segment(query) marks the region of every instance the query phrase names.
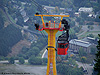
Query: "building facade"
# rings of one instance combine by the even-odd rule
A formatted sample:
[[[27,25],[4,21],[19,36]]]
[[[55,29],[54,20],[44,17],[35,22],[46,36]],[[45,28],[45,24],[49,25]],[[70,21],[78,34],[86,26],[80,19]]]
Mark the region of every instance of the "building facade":
[[[80,40],[74,39],[72,40],[70,40],[69,43],[69,49],[73,51],[74,52],[78,52],[80,48],[83,48],[84,51],[88,53],[92,52],[91,51],[91,47],[93,46],[91,43]]]

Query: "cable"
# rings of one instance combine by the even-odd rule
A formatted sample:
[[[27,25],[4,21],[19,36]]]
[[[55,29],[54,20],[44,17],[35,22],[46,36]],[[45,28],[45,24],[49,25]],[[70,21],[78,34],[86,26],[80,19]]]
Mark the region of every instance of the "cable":
[[[29,0],[33,2],[31,3],[33,3],[38,7],[41,14],[42,14],[43,7],[38,3],[34,0]],[[46,37],[43,31],[43,34],[41,30],[40,32],[44,38],[47,44],[47,40],[45,39]],[[35,23],[34,22],[34,24],[35,24]]]
[[[20,29],[23,29],[29,32],[36,34],[43,35],[36,32],[34,32],[28,29],[24,29],[24,28],[14,23],[13,22],[9,17],[7,14],[5,9],[3,9],[4,13],[6,14],[8,19],[10,22],[11,23],[16,27]],[[0,6],[5,7],[5,6],[0,5]],[[34,22],[33,22],[34,24],[36,23]]]
[[[47,38],[46,36],[46,35],[43,30],[44,37]],[[47,43],[48,41],[46,38]]]
[[[40,5],[36,2],[33,0],[29,0],[33,2],[31,3],[34,3],[38,8],[41,14],[42,14],[42,6]]]
[[[36,5],[38,8],[41,14],[46,11],[43,10],[44,7],[38,3],[34,0],[29,0],[33,2],[32,3]]]
[[[47,44],[47,40],[46,40],[44,35],[41,30],[40,32],[44,38]]]
[[[24,28],[12,22],[12,20],[8,17],[10,16],[7,16],[9,21],[13,24],[15,24],[13,25],[19,28],[23,29]],[[41,34],[44,38],[47,37],[43,35],[46,35],[41,32]],[[29,32],[33,32],[34,31],[28,30]],[[5,7],[4,5],[0,5],[0,6]],[[4,10],[3,8],[4,12],[6,12],[5,8]],[[36,23],[34,22],[33,22],[34,24]],[[47,41],[46,38],[45,40]],[[27,30],[26,28],[25,30]],[[35,1],[35,3],[36,3],[36,2]],[[6,15],[7,15],[7,14],[6,13]],[[47,43],[47,42],[46,41],[46,43]]]

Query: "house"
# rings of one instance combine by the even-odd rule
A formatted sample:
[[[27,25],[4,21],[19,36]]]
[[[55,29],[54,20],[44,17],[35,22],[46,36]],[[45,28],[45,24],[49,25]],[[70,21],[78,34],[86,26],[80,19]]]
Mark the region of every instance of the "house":
[[[73,39],[69,41],[69,49],[72,50],[74,51],[72,52],[78,52],[80,48],[83,48],[84,51],[88,53],[92,52],[91,51],[91,46],[94,46],[89,42],[83,41],[81,40]]]
[[[81,12],[90,13],[88,14],[93,13],[93,8],[92,7],[88,8],[84,7],[80,7],[82,8],[79,8],[78,12]]]
[[[55,10],[55,7],[49,6],[47,6],[43,5],[44,8],[47,12],[52,13],[52,10]]]
[[[95,45],[99,44],[97,43],[98,39],[89,37],[84,37],[86,38],[82,39],[82,41],[90,42],[91,44]]]
[[[57,6],[55,7],[51,6],[47,6],[43,5],[44,8],[47,12],[52,13],[56,13],[54,11],[56,8],[61,11],[64,12],[65,12],[66,9],[64,8],[58,8]]]
[[[75,16],[79,17],[80,13],[79,12],[75,12]]]
[[[24,9],[22,7],[20,10],[22,17],[23,15],[24,22],[27,22],[29,18],[26,13]]]

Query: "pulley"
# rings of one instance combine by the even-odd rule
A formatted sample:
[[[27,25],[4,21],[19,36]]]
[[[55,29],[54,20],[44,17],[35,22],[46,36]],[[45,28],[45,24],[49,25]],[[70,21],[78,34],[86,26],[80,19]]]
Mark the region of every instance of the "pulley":
[[[39,24],[35,24],[36,30],[40,29],[39,28]]]

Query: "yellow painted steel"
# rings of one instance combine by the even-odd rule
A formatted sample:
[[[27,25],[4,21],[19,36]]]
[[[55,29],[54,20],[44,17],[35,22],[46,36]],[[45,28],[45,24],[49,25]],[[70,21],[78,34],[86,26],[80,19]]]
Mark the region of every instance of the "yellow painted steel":
[[[46,75],[57,75],[56,68],[56,53],[54,48],[48,48],[48,58],[47,71]],[[51,29],[53,30],[47,29],[44,30],[48,33],[48,46],[56,47],[55,46],[55,38],[56,34],[58,31],[59,30],[55,30]]]
[[[45,27],[44,20],[43,21],[43,16],[52,17],[61,17],[61,21],[63,18],[64,17],[69,17],[69,15],[36,15],[35,13],[35,16],[40,16],[42,20],[43,26],[44,27]],[[61,22],[60,20],[59,29],[61,26]]]
[[[61,16],[61,20],[59,24],[59,28],[61,28],[61,22],[63,18],[63,16]]]
[[[69,15],[36,15],[35,13],[35,16],[42,16],[53,17],[69,17]]]
[[[56,53],[54,48],[48,48],[48,58],[47,71],[46,75],[57,75],[56,68]],[[48,46],[50,46],[55,47],[56,41],[55,43],[55,38],[56,34],[58,31],[59,30],[55,29],[55,22],[54,20],[54,26],[52,26],[50,20],[49,22],[49,28],[47,29],[43,29],[48,33]],[[36,15],[35,13],[35,16],[40,16],[42,20],[43,26],[43,28],[45,28],[45,24],[43,18],[43,16],[52,17],[61,17],[61,19],[62,21],[63,17],[69,17],[69,15]],[[60,29],[61,27],[61,22],[60,20],[59,27]],[[50,28],[54,28],[54,29],[49,29]]]

